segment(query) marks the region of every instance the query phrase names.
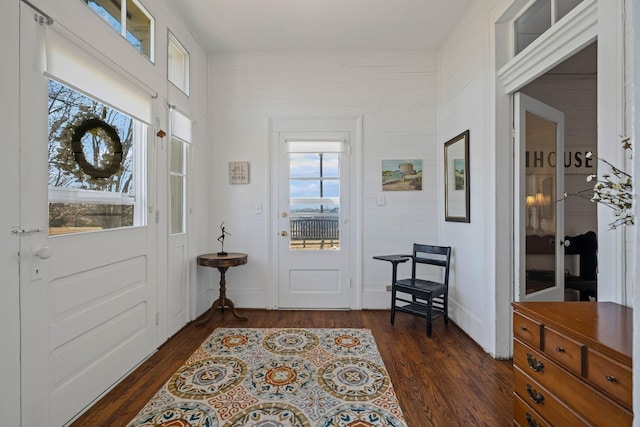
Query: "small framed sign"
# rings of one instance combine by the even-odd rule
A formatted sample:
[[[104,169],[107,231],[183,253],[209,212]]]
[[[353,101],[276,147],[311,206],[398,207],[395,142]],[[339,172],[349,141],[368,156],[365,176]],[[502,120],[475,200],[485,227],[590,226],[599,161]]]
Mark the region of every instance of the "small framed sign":
[[[249,161],[238,161],[236,162],[229,162],[229,184],[249,184]]]

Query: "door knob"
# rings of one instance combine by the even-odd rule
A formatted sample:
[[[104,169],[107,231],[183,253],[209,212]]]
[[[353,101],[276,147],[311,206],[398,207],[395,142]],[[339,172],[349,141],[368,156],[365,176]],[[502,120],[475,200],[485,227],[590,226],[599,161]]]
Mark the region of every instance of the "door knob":
[[[41,259],[47,259],[51,256],[52,252],[51,248],[46,246],[45,247],[41,247],[34,250],[34,254],[40,258]]]
[[[288,234],[288,232],[284,230],[280,232],[281,236],[286,237]]]

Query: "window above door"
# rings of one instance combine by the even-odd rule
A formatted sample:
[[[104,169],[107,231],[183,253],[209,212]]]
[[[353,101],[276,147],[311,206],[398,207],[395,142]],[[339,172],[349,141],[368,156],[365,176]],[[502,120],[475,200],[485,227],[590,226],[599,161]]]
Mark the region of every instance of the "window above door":
[[[515,50],[514,55],[518,54],[566,15],[584,0],[534,0],[528,4],[514,21],[514,46]]]
[[[125,38],[132,46],[146,57],[153,62],[155,61],[154,41],[155,25],[155,21],[148,11],[136,0],[83,0],[89,7],[99,15],[102,19]]]

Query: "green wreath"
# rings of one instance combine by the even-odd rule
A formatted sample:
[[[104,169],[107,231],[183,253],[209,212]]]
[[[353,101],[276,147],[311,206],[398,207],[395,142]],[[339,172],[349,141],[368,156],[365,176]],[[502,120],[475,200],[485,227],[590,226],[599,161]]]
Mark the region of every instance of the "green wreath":
[[[84,173],[94,178],[108,178],[118,172],[121,166],[123,155],[121,142],[116,129],[114,127],[102,120],[97,118],[90,118],[81,122],[74,131],[71,140],[72,151],[76,162]],[[99,168],[88,162],[85,157],[82,143],[82,139],[88,131],[99,128],[103,130],[109,138],[104,140],[106,143],[111,142],[113,150],[113,155],[108,163],[104,167]]]

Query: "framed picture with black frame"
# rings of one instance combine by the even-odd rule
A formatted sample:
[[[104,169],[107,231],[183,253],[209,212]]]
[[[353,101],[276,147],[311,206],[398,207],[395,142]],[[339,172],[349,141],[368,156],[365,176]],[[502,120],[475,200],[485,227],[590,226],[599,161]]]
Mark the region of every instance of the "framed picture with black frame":
[[[470,223],[470,185],[469,162],[469,130],[466,131],[449,140],[444,144],[445,176],[445,221],[460,222]]]

